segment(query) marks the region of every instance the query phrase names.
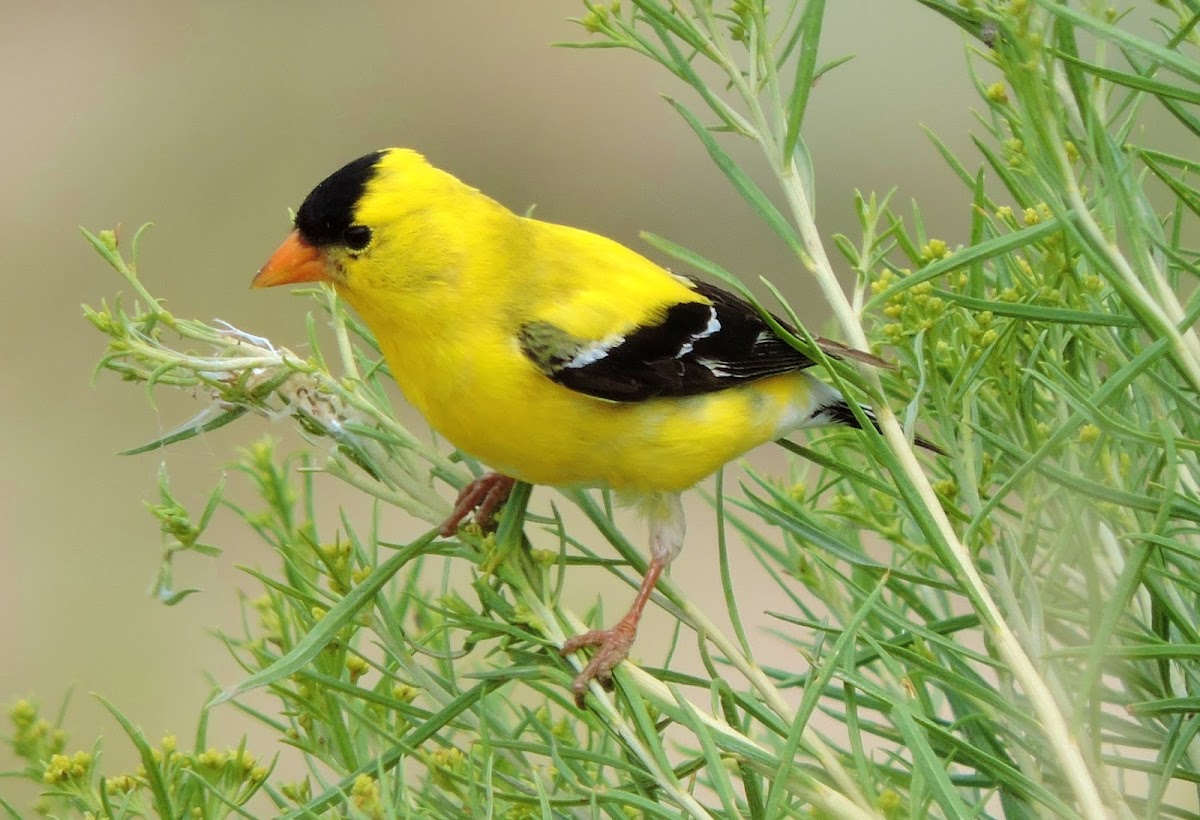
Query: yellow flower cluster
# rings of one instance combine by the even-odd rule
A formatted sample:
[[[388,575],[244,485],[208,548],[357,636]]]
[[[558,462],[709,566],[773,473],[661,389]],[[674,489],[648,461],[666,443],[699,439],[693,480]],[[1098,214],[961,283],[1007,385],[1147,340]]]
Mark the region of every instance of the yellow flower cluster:
[[[305,779],[296,783],[285,783],[280,786],[280,793],[287,799],[297,803],[307,803],[311,798],[311,784],[307,777]]]
[[[133,776],[125,774],[105,779],[105,791],[110,796],[114,796],[128,793],[134,790],[140,785],[138,780]]]
[[[39,717],[39,711],[37,705],[27,699],[20,699],[10,708],[8,714],[14,730],[11,742],[16,755],[29,761],[40,761],[60,752],[65,748],[67,737],[65,732]]]
[[[926,281],[904,290],[888,299],[882,311],[885,316],[896,321],[884,325],[882,330],[887,341],[893,343],[898,342],[905,337],[930,329],[946,308],[946,303],[942,298],[933,293],[934,287],[931,282]],[[889,282],[895,277],[889,272],[885,272],[878,282]],[[939,249],[935,248],[931,251],[937,253]]]
[[[351,790],[351,801],[356,808],[373,818],[380,818],[384,815],[378,782],[368,774],[361,774],[356,778]]]
[[[620,14],[620,3],[615,1],[610,3],[597,3],[592,6],[587,14],[582,18],[581,23],[586,31],[593,34],[605,31],[609,26],[611,16]]]
[[[73,755],[56,754],[52,756],[43,776],[43,782],[52,785],[61,785],[68,782],[80,782],[89,778],[93,761],[91,754],[80,750]]]

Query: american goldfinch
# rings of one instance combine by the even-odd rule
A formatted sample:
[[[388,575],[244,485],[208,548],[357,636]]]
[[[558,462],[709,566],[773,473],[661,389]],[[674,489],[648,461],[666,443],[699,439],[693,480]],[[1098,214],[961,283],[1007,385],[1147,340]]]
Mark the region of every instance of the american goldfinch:
[[[497,471],[465,488],[442,532],[450,535],[471,511],[484,524],[505,500],[514,480],[563,487],[607,487],[634,501],[649,522],[651,560],[632,608],[614,627],[573,637],[561,648],[564,655],[589,646],[597,650],[572,685],[580,705],[592,679],[605,684],[632,644],[644,608],[661,573],[681,551],[686,527],[679,494],[744,452],[800,428],[858,422],[841,394],[804,371],[814,363],[774,333],[751,305],[718,287],[672,273],[619,243],[583,230],[522,217],[407,149],[391,148],[356,159],[316,185],[296,213],[293,231],[253,279],[254,288],[322,280],[331,283],[374,332],[393,375],[406,397],[448,441]],[[821,340],[830,356],[879,359]]]

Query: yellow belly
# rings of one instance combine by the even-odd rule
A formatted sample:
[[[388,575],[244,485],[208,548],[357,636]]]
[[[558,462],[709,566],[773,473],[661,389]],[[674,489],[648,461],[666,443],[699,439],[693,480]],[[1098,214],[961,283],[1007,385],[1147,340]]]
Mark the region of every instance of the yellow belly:
[[[739,455],[794,428],[808,414],[813,397],[808,377],[800,373],[785,374],[711,394],[619,404],[586,396],[553,383],[514,349],[509,355],[487,355],[488,351],[456,351],[442,346],[437,360],[415,358],[399,345],[385,350],[391,371],[407,397],[437,431],[457,447],[500,472],[532,483],[565,486],[605,486],[625,492],[677,491],[690,487]]]

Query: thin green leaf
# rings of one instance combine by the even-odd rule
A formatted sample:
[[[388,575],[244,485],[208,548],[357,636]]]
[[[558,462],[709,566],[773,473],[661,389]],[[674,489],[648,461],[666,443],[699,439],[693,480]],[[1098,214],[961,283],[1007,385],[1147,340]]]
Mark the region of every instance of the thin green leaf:
[[[668,97],[667,102],[672,105],[696,134],[714,162],[756,212],[787,244],[797,256],[802,258],[806,256],[803,244],[792,225],[769,200],[762,191],[715,140],[710,132],[691,112],[688,108]]]
[[[815,79],[814,75],[825,8],[825,0],[807,0],[798,25],[800,36],[800,50],[792,89],[787,102],[787,129],[785,135],[781,160],[787,168],[796,149],[810,93]]]
[[[100,695],[92,693],[105,709],[114,717],[136,748],[145,771],[145,777],[149,784],[155,810],[160,817],[173,817],[177,816],[159,761],[155,759],[154,751],[142,732],[129,721],[122,712]]]

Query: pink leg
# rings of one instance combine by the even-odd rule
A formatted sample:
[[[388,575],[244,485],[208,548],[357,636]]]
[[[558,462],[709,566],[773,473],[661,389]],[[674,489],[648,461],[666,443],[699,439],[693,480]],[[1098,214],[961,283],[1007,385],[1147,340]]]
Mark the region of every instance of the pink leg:
[[[476,523],[485,528],[492,524],[494,516],[507,499],[515,483],[515,479],[493,472],[472,481],[460,491],[451,514],[440,526],[439,534],[446,538],[454,535],[463,521],[474,511]]]
[[[567,640],[560,651],[563,657],[584,647],[598,647],[597,651],[571,685],[577,707],[585,708],[585,697],[590,680],[596,679],[606,686],[611,684],[612,670],[625,659],[636,636],[637,628],[645,607],[657,583],[669,560],[668,556],[656,555],[650,563],[632,606],[626,615],[611,629],[590,631]]]

